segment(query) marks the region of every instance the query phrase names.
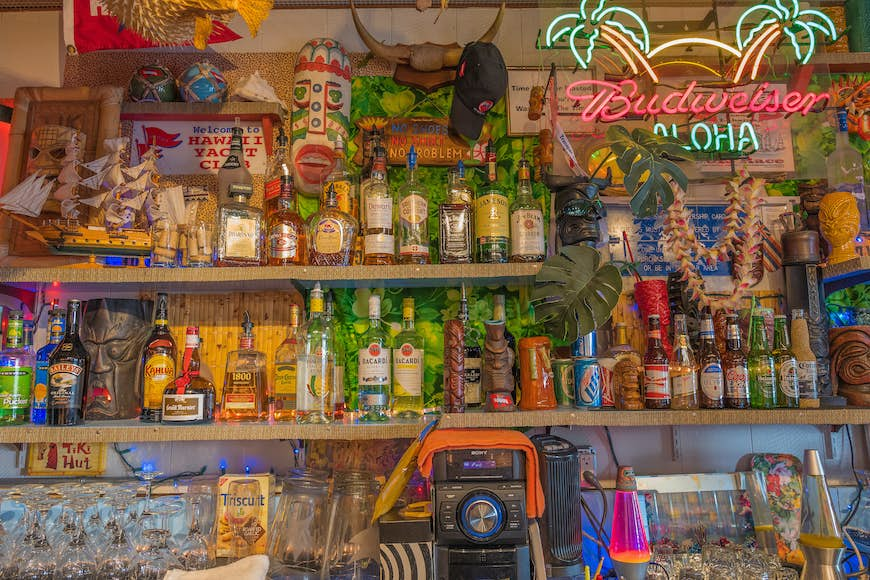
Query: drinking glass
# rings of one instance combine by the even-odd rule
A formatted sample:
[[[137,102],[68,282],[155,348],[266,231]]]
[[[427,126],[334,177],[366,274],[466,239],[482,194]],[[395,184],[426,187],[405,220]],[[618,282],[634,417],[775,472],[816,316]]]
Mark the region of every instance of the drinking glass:
[[[377,534],[376,529],[371,526],[371,519],[377,491],[377,483],[369,473],[357,471],[338,472],[335,479],[335,490],[329,514],[326,542],[326,557],[320,578],[370,578],[377,579],[379,575],[379,566],[375,554],[366,554],[361,552],[361,547],[372,544],[366,534]],[[376,536],[372,543],[377,546]]]
[[[282,493],[278,506],[268,552],[273,562],[278,564],[283,574],[300,573],[318,573],[323,569],[326,526],[326,517],[329,510],[326,475],[303,470],[293,472],[284,480]]]
[[[191,519],[187,535],[181,542],[179,549],[179,559],[186,570],[203,570],[214,566],[214,551],[208,535],[202,531],[200,524],[200,506],[203,502],[204,496],[194,492],[188,486],[187,497],[187,504]]]
[[[143,535],[149,542],[147,549],[141,553],[137,566],[136,580],[162,580],[168,571],[174,568],[179,569],[183,566],[173,553],[168,544],[170,532],[165,529],[154,527],[148,527],[143,531]]]
[[[96,578],[96,567],[97,555],[90,545],[85,529],[84,513],[89,504],[87,499],[77,499],[70,503],[70,507],[76,516],[73,520],[73,529],[70,534],[68,543],[59,553],[54,580],[91,580]]]
[[[243,558],[249,555],[253,541],[243,533],[245,526],[255,521],[259,513],[259,500],[261,496],[261,491],[259,481],[251,478],[246,478],[230,482],[227,491],[227,497],[232,498],[235,504],[227,507],[227,519],[232,531],[233,555],[231,559],[235,560]]]

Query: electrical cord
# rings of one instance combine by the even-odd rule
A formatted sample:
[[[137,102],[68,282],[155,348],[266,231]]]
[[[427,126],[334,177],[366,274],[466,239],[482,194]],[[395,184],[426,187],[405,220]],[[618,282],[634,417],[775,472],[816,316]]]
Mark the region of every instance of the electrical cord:
[[[602,500],[603,510],[601,521],[606,523],[608,511],[608,504],[606,494],[601,484],[594,474],[594,473],[589,470],[585,470],[582,475],[584,480],[597,490],[601,496]]]
[[[615,466],[621,465],[617,458],[611,434],[608,426],[603,426],[606,437],[611,455]]]
[[[847,575],[850,577],[857,577],[867,573],[870,569],[870,563],[868,563],[868,568],[864,569],[864,563],[861,554],[847,530],[843,530],[843,534],[850,545],[858,561],[858,571]]]
[[[649,566],[654,566],[660,568],[664,573],[667,580],[670,580],[670,576],[666,567],[660,563],[651,561],[650,563],[649,561]]]
[[[855,466],[854,457],[854,446],[852,438],[850,425],[845,425],[846,436],[849,443],[850,455],[850,466],[856,482],[857,489],[857,493],[851,504],[849,513],[847,515],[841,523],[842,528],[843,527],[847,526],[851,521],[860,508],[860,498],[863,491],[863,483],[858,476]]]

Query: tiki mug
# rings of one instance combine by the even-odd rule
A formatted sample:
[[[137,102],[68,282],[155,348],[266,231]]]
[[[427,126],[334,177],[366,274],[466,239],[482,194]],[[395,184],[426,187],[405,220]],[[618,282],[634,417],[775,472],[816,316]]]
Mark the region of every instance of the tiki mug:
[[[833,192],[824,196],[820,204],[819,220],[822,233],[831,246],[831,253],[829,259],[829,264],[841,263],[857,257],[855,246],[855,238],[859,232],[860,215],[856,199],[852,192]]]
[[[502,412],[515,411],[516,407],[512,395],[515,385],[513,373],[513,366],[515,354],[508,344],[505,334],[505,322],[492,320],[485,322],[486,333],[484,343],[484,352],[481,385],[486,397],[485,406],[485,411]]]
[[[444,350],[443,381],[444,399],[443,412],[448,413],[463,413],[466,407],[465,396],[464,327],[462,321],[455,319],[451,319],[444,322]]]

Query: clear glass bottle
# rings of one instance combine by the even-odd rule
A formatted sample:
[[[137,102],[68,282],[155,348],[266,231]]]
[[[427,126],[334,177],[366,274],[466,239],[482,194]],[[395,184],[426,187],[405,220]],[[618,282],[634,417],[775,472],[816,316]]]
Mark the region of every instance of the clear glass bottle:
[[[870,230],[870,221],[864,185],[864,172],[862,156],[850,143],[848,129],[848,116],[845,108],[837,111],[838,130],[836,136],[836,145],[834,151],[827,157],[827,179],[829,192],[845,191],[853,194],[856,199],[860,215],[860,227],[862,231]]]
[[[458,317],[464,328],[464,367],[465,401],[466,408],[480,408],[483,402],[482,385],[482,338],[478,329],[471,325],[470,320],[466,288],[464,284],[462,286]]]
[[[661,336],[661,325],[659,315],[649,315],[648,320],[648,342],[643,361],[644,371],[643,383],[644,387],[645,407],[649,409],[667,409],[671,407],[671,395],[669,375],[669,367],[670,363],[667,353],[663,348]]]
[[[243,144],[244,138],[244,131],[238,124],[240,119],[236,118],[236,126],[232,130],[229,154],[218,171],[218,182],[217,199],[226,199],[233,196],[230,192],[230,185],[235,184],[249,185],[253,190],[253,177],[248,169],[244,156]]]
[[[340,210],[352,216],[355,220],[359,220],[359,202],[357,197],[356,184],[353,174],[348,170],[345,155],[345,145],[341,135],[337,133],[334,145],[334,155],[335,163],[333,169],[323,182],[321,204],[325,202],[330,187],[334,188],[336,196],[337,206]]]
[[[476,242],[477,261],[481,263],[507,263],[509,258],[510,232],[510,217],[508,197],[497,183],[496,159],[491,140],[487,147],[487,163],[489,182],[478,191],[474,209],[475,222],[474,231]]]
[[[544,217],[541,207],[534,199],[532,189],[529,162],[524,158],[519,161],[518,174],[518,185],[516,198],[510,209],[510,262],[539,262],[545,259],[545,251]]]
[[[763,312],[756,311],[751,318],[749,353],[747,359],[749,374],[749,383],[750,403],[752,408],[777,408],[778,392],[774,359],[768,343],[766,326]]]
[[[398,263],[403,264],[430,264],[429,247],[428,220],[428,207],[429,193],[425,186],[418,181],[416,173],[417,165],[417,152],[412,144],[407,157],[407,182],[399,188],[398,207],[399,236],[398,243]]]
[[[239,336],[239,349],[228,353],[222,396],[221,417],[224,421],[239,422],[248,422],[268,419],[269,405],[269,390],[266,371],[267,367],[267,360],[264,353],[255,349],[253,329],[254,325],[247,311],[245,311],[242,325],[242,331]]]
[[[334,346],[334,355],[332,391],[332,411],[334,420],[342,420],[347,409],[345,390],[345,361],[346,357],[343,342],[336,338]],[[337,322],[334,317],[334,302],[333,293],[330,289],[325,296],[325,308],[324,317],[326,324],[332,328],[336,328]]]
[[[217,266],[258,266],[266,263],[264,248],[265,224],[262,210],[247,204],[253,193],[253,187],[247,184],[233,183],[229,185],[229,199],[220,205],[218,212],[218,226],[219,230]]]
[[[362,337],[358,360],[358,393],[361,416],[359,421],[368,422],[377,422],[389,420],[392,364],[391,364],[390,335],[381,322],[381,304],[379,295],[372,293],[369,297],[369,327]]]
[[[324,316],[324,296],[320,284],[316,283],[310,293],[309,320],[304,330],[305,338],[298,355],[297,374],[297,404],[296,419],[297,423],[310,424],[328,423],[332,421],[331,410],[332,392],[334,377],[335,351],[336,341],[333,326]]]
[[[710,314],[704,313],[701,320],[699,354],[698,352],[700,408],[719,409],[724,408],[724,397],[725,383],[722,362],[715,341],[713,319]]]
[[[726,351],[723,357],[723,369],[725,381],[725,404],[727,408],[746,409],[750,407],[748,358],[742,349],[740,329],[737,314],[727,314],[726,319],[727,326],[726,345]]]
[[[291,190],[293,186],[292,169],[292,164],[289,160],[287,148],[289,141],[284,131],[283,127],[279,127],[274,150],[269,162],[265,178],[264,193],[264,209],[267,220],[276,211],[282,207],[278,200],[282,193],[286,191],[288,184]]]
[[[671,409],[698,409],[698,367],[688,338],[686,316],[683,314],[675,314],[674,319],[674,340],[673,357],[669,365],[669,372],[672,393],[671,404]]]
[[[185,349],[182,360],[182,366],[180,375],[164,389],[161,420],[165,423],[176,424],[193,424],[208,423],[214,421],[215,407],[215,385],[200,374],[200,339],[198,326],[188,326],[186,332]]]
[[[309,264],[313,265],[334,266],[346,266],[351,264],[358,227],[358,223],[354,217],[338,207],[337,196],[334,188],[331,184],[326,193],[325,201],[320,210],[309,217],[307,226],[308,232]]]
[[[370,176],[362,193],[365,218],[364,237],[364,251],[363,264],[370,265],[391,265],[396,263],[395,252],[396,247],[394,231],[394,204],[387,180],[386,161],[386,150],[378,144],[373,153],[374,157]]]
[[[274,266],[301,265],[307,263],[306,231],[305,223],[299,213],[296,194],[291,173],[287,173],[288,169],[286,159],[273,170],[279,172],[277,176],[277,186],[274,179],[266,184],[267,194],[272,196],[267,201],[267,224],[268,256],[269,264]]]
[[[474,192],[465,180],[465,170],[464,163],[460,160],[455,168],[451,168],[448,173],[448,188],[446,201],[439,205],[439,259],[441,263],[473,263],[473,214]]]
[[[362,169],[360,175],[360,194],[363,195],[371,179],[374,168],[374,162],[375,152],[377,148],[382,146],[381,138],[381,134],[376,126],[372,126],[369,130],[363,146],[362,159]],[[364,221],[365,211],[365,205],[363,202],[361,209],[360,221]]]
[[[820,406],[819,396],[817,359],[810,345],[808,322],[803,309],[793,309],[792,314],[792,324],[791,331],[792,347],[797,363],[797,373],[800,399],[799,406],[803,408],[816,408]]]
[[[401,332],[395,337],[392,355],[393,361],[393,416],[400,419],[416,419],[423,415],[423,386],[425,345],[423,337],[414,329],[415,315],[413,298],[404,298],[402,305],[402,315],[403,319]]]
[[[616,408],[622,410],[639,410],[644,408],[644,404],[642,392],[643,362],[640,356],[630,345],[627,326],[623,323],[617,323],[614,327],[614,345],[608,352],[609,357],[615,360],[612,371],[613,395]]]
[[[47,411],[46,424],[52,426],[67,426],[80,424],[84,418],[84,399],[88,382],[90,357],[79,337],[79,328],[81,313],[81,301],[73,299],[67,302],[66,331],[64,337],[49,358]]]
[[[65,312],[57,307],[49,311],[48,321],[49,342],[37,351],[36,358],[36,368],[34,386],[31,402],[31,423],[38,425],[46,424],[46,416],[48,389],[48,371],[49,357],[63,338],[65,331]]]
[[[797,362],[796,358],[791,348],[787,324],[787,317],[783,315],[776,315],[774,319],[774,347],[772,352],[775,365],[778,391],[777,396],[778,407],[795,408],[799,407],[799,388]]]
[[[177,353],[176,344],[168,323],[168,294],[159,292],[156,297],[154,322],[152,332],[146,343],[142,357],[142,403],[140,419],[147,422],[160,422],[165,388],[176,378],[176,363]]]
[[[290,319],[285,338],[276,351],[274,361],[274,380],[272,392],[273,408],[273,416],[276,421],[294,421],[296,412],[297,366],[301,339],[299,335],[300,318],[300,307],[296,304],[290,304]]]
[[[31,396],[35,376],[36,358],[32,350],[25,346],[24,325],[23,312],[19,310],[11,310],[8,316],[5,347],[0,354],[0,423],[23,423],[29,421]]]

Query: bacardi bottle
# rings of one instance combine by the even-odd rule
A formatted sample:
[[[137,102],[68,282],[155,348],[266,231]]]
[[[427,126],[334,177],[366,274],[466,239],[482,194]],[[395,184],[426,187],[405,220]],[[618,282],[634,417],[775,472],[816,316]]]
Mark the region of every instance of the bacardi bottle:
[[[160,422],[163,403],[163,394],[166,388],[176,377],[176,345],[168,324],[168,295],[164,293],[158,293],[156,299],[154,325],[150,336],[145,346],[142,358],[142,375],[141,380],[143,397],[140,420],[150,422]]]
[[[671,394],[669,376],[669,360],[667,354],[662,345],[660,317],[656,315],[650,315],[648,322],[649,327],[647,349],[643,359],[644,373],[645,406],[649,409],[668,409],[671,405]]]
[[[360,420],[366,422],[378,422],[388,420],[390,407],[391,371],[392,371],[389,333],[384,329],[381,321],[380,296],[372,293],[369,298],[369,328],[362,337],[362,346],[358,354],[358,392],[361,415]]]
[[[414,298],[404,298],[402,306],[402,331],[396,336],[392,355],[393,361],[393,416],[402,419],[416,419],[423,415],[423,392],[424,358],[425,349],[423,337],[414,329]]]
[[[67,307],[67,324],[65,336],[50,356],[48,372],[47,425],[67,426],[80,424],[84,417],[84,400],[88,378],[90,358],[79,337],[79,328],[81,312],[81,303],[77,300],[69,300]]]

